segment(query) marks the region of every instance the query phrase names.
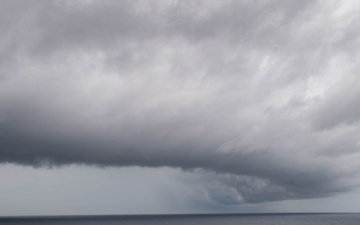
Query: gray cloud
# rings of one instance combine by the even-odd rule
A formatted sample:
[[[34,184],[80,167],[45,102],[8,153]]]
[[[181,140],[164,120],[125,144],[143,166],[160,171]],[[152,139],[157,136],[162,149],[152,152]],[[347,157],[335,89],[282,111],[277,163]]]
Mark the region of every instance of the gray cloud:
[[[79,1],[75,3],[68,1],[36,1],[31,4],[24,1],[3,1],[1,17],[8,22],[0,24],[0,28],[5,35],[1,37],[0,118],[0,161],[35,166],[53,166],[73,164],[85,164],[101,166],[114,166],[174,167],[193,172],[189,179],[195,186],[200,182],[205,197],[200,200],[213,204],[227,205],[280,200],[325,197],[358,187],[359,114],[356,100],[358,96],[356,70],[359,57],[354,49],[359,42],[352,32],[360,27],[352,18],[354,13],[344,2],[342,8],[330,2],[302,1],[270,1],[259,3],[248,1],[193,1],[189,2],[137,1]]]

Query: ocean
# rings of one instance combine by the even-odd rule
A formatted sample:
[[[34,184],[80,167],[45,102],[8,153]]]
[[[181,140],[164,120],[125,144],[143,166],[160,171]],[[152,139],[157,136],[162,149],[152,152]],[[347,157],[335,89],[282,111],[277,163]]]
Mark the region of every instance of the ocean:
[[[354,213],[344,213],[309,214],[303,213],[301,214],[228,214],[184,215],[146,215],[112,216],[74,216],[52,217],[0,217],[0,225],[18,225],[22,224],[33,225],[107,225],[113,225],[117,224],[122,225],[219,225],[301,225],[360,225],[360,214]]]

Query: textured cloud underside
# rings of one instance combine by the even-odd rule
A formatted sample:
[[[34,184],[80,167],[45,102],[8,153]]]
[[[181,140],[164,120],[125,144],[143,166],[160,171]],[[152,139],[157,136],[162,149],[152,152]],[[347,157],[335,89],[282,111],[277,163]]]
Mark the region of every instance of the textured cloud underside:
[[[273,1],[75,1],[1,1],[0,18],[0,129],[0,161],[35,166],[50,166],[74,164],[158,167],[166,166],[192,171],[193,177],[186,180],[204,185],[205,196],[210,203],[226,205],[280,200],[323,197],[346,191],[358,186],[359,171],[360,97],[359,58],[359,24],[356,13],[360,6],[346,1]]]

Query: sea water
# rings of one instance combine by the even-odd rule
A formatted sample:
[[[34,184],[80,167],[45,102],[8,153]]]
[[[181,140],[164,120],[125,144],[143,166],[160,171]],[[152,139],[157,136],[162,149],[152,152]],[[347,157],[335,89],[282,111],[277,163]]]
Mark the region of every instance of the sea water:
[[[360,225],[360,214],[354,214],[348,213],[350,214],[234,214],[188,215],[142,215],[120,216],[84,216],[62,217],[4,217],[0,218],[0,225],[4,224],[11,225],[19,225],[21,224],[32,225],[113,225],[117,224],[122,225]]]

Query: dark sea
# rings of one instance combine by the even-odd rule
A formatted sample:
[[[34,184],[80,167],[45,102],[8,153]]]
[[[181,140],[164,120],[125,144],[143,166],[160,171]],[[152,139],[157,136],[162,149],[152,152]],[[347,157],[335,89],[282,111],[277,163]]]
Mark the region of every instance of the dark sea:
[[[4,217],[0,218],[0,225],[4,224],[13,225],[27,224],[30,225],[43,225],[47,224],[52,225],[111,225],[119,224],[124,225],[360,225],[360,214],[348,213],[350,214],[234,214],[188,215],[148,215],[114,216],[83,216],[61,217]]]

